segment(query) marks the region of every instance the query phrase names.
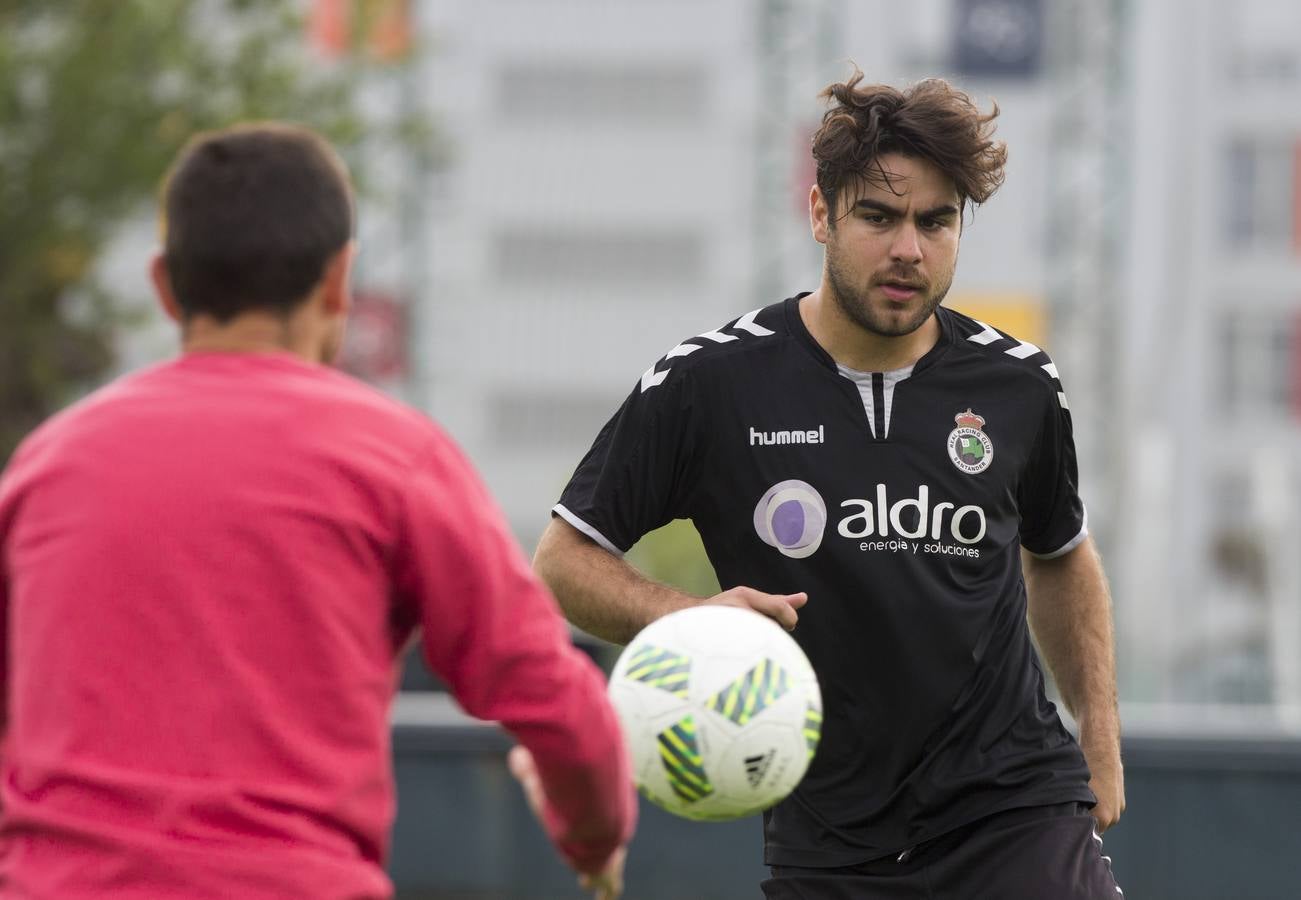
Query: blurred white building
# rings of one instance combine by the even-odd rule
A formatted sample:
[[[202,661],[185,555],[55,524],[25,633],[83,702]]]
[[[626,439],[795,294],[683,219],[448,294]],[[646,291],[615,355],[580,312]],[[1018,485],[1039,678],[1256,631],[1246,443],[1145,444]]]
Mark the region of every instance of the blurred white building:
[[[420,7],[434,48],[423,78],[429,104],[453,138],[455,159],[431,198],[427,293],[417,340],[418,394],[476,458],[526,545],[541,531],[553,500],[597,430],[646,366],[679,340],[818,282],[820,254],[808,235],[802,202],[811,178],[806,142],[822,111],[815,93],[857,63],[871,80],[899,83],[938,73],[954,78],[983,105],[997,99],[1010,156],[1006,186],[968,225],[951,302],[1042,342],[1059,362],[1076,417],[1086,499],[1115,583],[1125,696],[1144,701],[1301,703],[1301,543],[1298,417],[1301,413],[1301,103],[1301,6],[1258,0],[1229,7],[1206,0],[1147,0],[1116,4],[995,0],[925,0],[906,7],[878,0],[454,0]]]
[[[479,465],[525,547],[531,547],[563,485],[599,428],[647,366],[680,340],[818,283],[821,253],[809,234],[803,205],[812,176],[807,143],[823,111],[816,92],[858,64],[870,80],[899,84],[937,73],[954,79],[982,105],[999,102],[998,132],[1010,151],[1005,187],[967,223],[951,304],[1043,345],[1059,364],[1075,418],[1085,499],[1114,584],[1123,697],[1148,704],[1251,704],[1301,728],[1301,101],[1301,4],[1271,0],[1120,0],[917,0],[904,6],[888,0],[447,0],[413,4],[421,52],[411,69],[374,88],[377,106],[410,103],[430,111],[449,140],[452,162],[426,185],[395,166],[385,186],[390,203],[363,206],[358,286],[381,296],[411,297],[406,381],[383,384],[432,412]],[[107,264],[110,280],[145,290],[142,230]],[[173,330],[157,324],[124,347],[131,365],[171,352]]]
[[[431,202],[427,294],[416,345],[418,393],[472,454],[526,544],[538,536],[565,481],[598,430],[647,366],[683,338],[717,326],[737,315],[817,285],[821,255],[808,230],[805,203],[813,172],[807,145],[823,109],[815,94],[858,64],[870,80],[897,83],[934,73],[950,56],[953,26],[951,4],[934,0],[910,5],[906,16],[888,2],[796,0],[457,0],[419,6],[433,51],[422,79],[430,106],[453,141],[454,165],[440,176]],[[1013,149],[1007,186],[968,226],[954,300],[1010,301],[1032,311],[1044,290],[1046,91],[1043,80],[1021,78],[969,86],[984,106],[994,94],[1003,109],[999,132]]]
[[[1126,50],[1130,147],[1117,174],[1127,184],[1122,245],[1126,279],[1113,312],[1121,364],[1115,420],[1123,512],[1115,519],[1125,538],[1116,547],[1118,604],[1128,693],[1143,700],[1274,704],[1301,725],[1301,199],[1301,5],[1257,0],[1227,6],[1207,0],[1145,0],[1130,7]]]
[[[453,166],[441,176],[429,209],[431,220],[429,300],[421,319],[418,368],[429,407],[476,459],[521,537],[536,537],[581,451],[643,369],[692,329],[720,323],[743,299],[750,275],[748,125],[753,112],[747,72],[735,72],[727,61],[745,57],[744,35],[729,27],[738,4],[730,2],[542,2],[467,0],[428,5],[435,48],[426,73],[430,104],[452,141]]]

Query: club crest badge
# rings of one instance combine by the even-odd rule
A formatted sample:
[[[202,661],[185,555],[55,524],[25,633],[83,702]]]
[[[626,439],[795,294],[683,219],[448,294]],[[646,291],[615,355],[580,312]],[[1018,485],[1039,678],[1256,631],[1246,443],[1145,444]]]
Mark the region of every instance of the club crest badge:
[[[987,421],[969,408],[954,417],[957,426],[948,437],[947,444],[949,455],[955,467],[964,472],[973,475],[983,472],[991,465],[994,452],[992,441],[982,430]]]

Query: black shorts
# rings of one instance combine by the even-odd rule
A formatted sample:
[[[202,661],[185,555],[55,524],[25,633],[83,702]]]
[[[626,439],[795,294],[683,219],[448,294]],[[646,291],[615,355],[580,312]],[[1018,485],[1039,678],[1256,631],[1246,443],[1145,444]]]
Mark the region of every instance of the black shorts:
[[[772,866],[772,877],[761,884],[766,900],[1120,900],[1124,896],[1113,877],[1109,858],[1102,855],[1102,843],[1095,830],[1095,822],[1084,804],[1066,803],[1057,805],[1008,810],[977,821],[897,856],[852,866],[829,868]]]

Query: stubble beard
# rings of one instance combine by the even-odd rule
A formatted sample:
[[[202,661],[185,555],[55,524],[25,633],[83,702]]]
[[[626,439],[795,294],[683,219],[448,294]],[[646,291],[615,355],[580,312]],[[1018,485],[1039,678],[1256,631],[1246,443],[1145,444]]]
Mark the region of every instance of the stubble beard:
[[[826,273],[833,300],[844,315],[861,328],[874,335],[884,337],[901,337],[913,333],[928,320],[947,294],[952,284],[953,276],[951,271],[943,282],[934,286],[911,317],[898,321],[873,308],[867,293],[876,285],[871,281],[866,288],[861,290],[853,285],[840,269],[832,253],[828,252],[826,262]]]

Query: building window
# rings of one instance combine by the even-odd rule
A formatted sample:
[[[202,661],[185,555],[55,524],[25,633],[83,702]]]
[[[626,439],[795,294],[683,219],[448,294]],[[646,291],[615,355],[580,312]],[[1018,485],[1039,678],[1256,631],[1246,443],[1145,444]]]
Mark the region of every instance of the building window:
[[[607,285],[620,288],[647,286],[659,288],[689,287],[701,281],[705,272],[704,239],[694,231],[672,231],[629,229],[571,229],[547,227],[543,228],[506,228],[497,233],[493,240],[493,254],[497,276],[503,283],[536,286],[578,286]]]
[[[526,451],[542,448],[572,448],[575,444],[582,446],[598,431],[618,405],[618,398],[605,394],[593,394],[576,391],[515,390],[494,395],[489,402],[489,433],[494,446],[513,447]]]
[[[573,122],[611,121],[691,124],[700,120],[705,109],[706,75],[702,66],[691,64],[597,64],[540,62],[536,63],[514,63],[503,66],[497,73],[497,109],[509,120],[552,123],[558,120]]]
[[[1240,137],[1231,141],[1226,151],[1227,177],[1224,182],[1226,194],[1224,225],[1229,244],[1240,252],[1274,255],[1301,255],[1301,139],[1281,137]]]
[[[1249,312],[1239,309],[1225,316],[1221,331],[1225,344],[1224,366],[1221,378],[1222,407],[1229,416],[1238,420],[1281,421],[1288,417],[1301,420],[1301,301],[1293,308]]]
[[[1231,5],[1225,4],[1216,7],[1221,20],[1217,25],[1217,37],[1221,45],[1221,58],[1227,61],[1229,75],[1235,86],[1240,88],[1288,90],[1301,86],[1301,53],[1296,38],[1301,32],[1301,4],[1276,0],[1246,0]]]

